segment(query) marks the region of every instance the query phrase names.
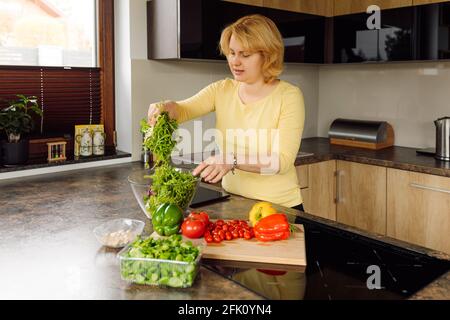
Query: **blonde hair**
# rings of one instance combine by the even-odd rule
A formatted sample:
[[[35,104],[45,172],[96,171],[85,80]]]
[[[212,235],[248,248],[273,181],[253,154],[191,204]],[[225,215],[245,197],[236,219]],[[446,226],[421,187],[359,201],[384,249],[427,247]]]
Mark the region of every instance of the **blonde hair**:
[[[251,53],[260,52],[263,58],[262,72],[266,83],[270,82],[278,77],[283,72],[284,46],[281,34],[273,21],[266,17],[258,14],[245,16],[225,28],[222,32],[219,46],[221,54],[227,57],[230,52],[229,43],[232,35],[240,42],[243,47]]]

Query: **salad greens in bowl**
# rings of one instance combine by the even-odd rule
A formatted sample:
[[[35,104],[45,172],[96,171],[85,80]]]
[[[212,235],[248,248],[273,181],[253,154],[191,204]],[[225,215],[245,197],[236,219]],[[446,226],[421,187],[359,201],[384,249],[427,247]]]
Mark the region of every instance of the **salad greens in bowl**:
[[[180,168],[176,168],[169,165],[162,165],[151,170],[141,170],[135,171],[127,177],[135,197],[138,202],[140,207],[146,216],[151,219],[153,213],[161,204],[165,203],[176,204],[184,211],[188,208],[194,197],[197,187],[202,178],[193,176],[191,170]]]
[[[199,270],[199,264],[202,254],[202,247],[193,245],[191,241],[183,241],[181,235],[173,235],[168,237],[158,238],[151,237],[145,238],[139,237],[117,254],[120,261],[120,270],[122,279],[133,283],[160,286],[183,288],[192,286]]]

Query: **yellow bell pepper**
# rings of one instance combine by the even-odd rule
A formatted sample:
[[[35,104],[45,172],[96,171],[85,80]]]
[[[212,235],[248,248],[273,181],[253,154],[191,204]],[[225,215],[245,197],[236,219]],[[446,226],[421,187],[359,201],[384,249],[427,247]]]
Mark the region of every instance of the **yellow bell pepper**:
[[[254,205],[253,206],[249,213],[249,220],[252,226],[255,226],[258,221],[263,218],[270,215],[277,213],[277,209],[273,208],[271,203],[269,202],[259,202]]]

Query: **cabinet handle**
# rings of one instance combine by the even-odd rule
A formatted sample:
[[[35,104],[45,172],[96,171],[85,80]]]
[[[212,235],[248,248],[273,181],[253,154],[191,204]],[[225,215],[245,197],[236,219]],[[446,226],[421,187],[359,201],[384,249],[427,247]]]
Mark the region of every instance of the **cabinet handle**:
[[[335,202],[336,204],[340,203],[342,199],[341,198],[341,178],[342,172],[341,170],[337,170],[335,173],[336,179],[336,195]]]
[[[427,190],[439,192],[450,194],[450,190],[444,189],[433,187],[426,186],[414,183],[411,183],[410,186],[415,188]]]

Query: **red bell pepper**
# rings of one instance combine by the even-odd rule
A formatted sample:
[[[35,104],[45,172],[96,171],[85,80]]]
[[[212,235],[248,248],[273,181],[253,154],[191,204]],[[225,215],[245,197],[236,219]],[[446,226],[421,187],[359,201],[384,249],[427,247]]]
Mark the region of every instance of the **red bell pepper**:
[[[258,221],[254,228],[255,237],[260,241],[269,241],[284,240],[290,238],[290,225],[287,219],[286,215],[279,213],[264,217]]]

